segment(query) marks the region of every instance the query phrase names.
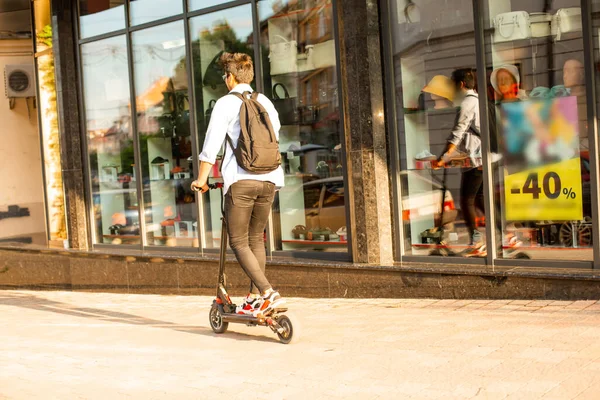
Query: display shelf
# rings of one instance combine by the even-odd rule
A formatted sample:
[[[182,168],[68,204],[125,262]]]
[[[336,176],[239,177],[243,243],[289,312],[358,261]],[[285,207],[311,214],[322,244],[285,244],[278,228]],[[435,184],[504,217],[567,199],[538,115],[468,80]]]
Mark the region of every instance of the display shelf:
[[[411,116],[434,115],[455,114],[457,107],[448,107],[450,108],[437,109],[431,108],[421,109],[405,108],[403,109],[405,117]]]
[[[187,237],[167,236],[156,236],[156,235],[152,237],[154,240],[162,240],[175,239],[178,241],[184,241],[186,240],[191,241],[199,239],[196,237]]]
[[[193,178],[191,177],[187,178],[179,178],[161,179],[152,179],[148,180],[151,182],[155,182],[172,181],[178,181],[193,180]]]
[[[287,240],[282,240],[282,243],[286,244],[305,245],[330,245],[337,246],[346,245],[349,243],[346,241],[321,241],[311,240],[293,239],[289,239]]]
[[[500,247],[504,250],[518,250],[522,251],[533,250],[572,250],[591,249],[592,246],[569,247],[559,246],[553,246],[531,245],[524,246],[515,247],[507,246]],[[440,249],[444,248],[453,249],[466,249],[471,247],[467,245],[451,244],[447,245],[429,244],[420,244],[412,244],[411,247],[418,249]]]
[[[139,243],[141,239],[141,235],[114,235],[108,234],[106,235],[102,235],[103,240],[104,239],[111,240],[119,239],[123,243]]]

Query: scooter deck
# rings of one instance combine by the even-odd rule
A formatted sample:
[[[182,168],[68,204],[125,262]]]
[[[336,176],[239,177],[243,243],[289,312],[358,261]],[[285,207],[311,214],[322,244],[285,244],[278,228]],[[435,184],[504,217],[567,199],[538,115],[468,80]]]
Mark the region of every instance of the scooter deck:
[[[288,308],[275,308],[272,312],[265,316],[257,317],[250,315],[231,313],[221,313],[224,322],[240,323],[258,325],[265,324],[265,320],[274,316],[274,315],[281,314],[287,312]]]

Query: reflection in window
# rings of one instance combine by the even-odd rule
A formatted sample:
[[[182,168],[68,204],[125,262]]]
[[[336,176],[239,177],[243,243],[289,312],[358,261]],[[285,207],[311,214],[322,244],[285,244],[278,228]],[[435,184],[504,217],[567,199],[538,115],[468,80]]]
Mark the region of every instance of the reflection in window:
[[[46,194],[46,204],[50,230],[49,237],[51,241],[67,239],[65,204],[63,188],[60,148],[57,104],[56,99],[56,82],[54,65],[55,61],[52,51],[52,34],[50,12],[50,1],[33,2],[35,17],[35,25],[36,39],[35,44],[36,52],[49,51],[37,58],[37,81],[39,85],[40,129],[43,145],[44,167],[44,175],[47,183]]]
[[[277,250],[295,251],[302,250],[347,251],[346,230],[346,206],[344,201],[343,176],[342,135],[339,110],[335,44],[333,30],[333,18],[331,1],[324,0],[313,2],[311,7],[301,5],[304,3],[268,0],[258,2],[261,31],[262,63],[265,92],[272,100],[278,111],[282,127],[280,133],[280,146],[286,178],[286,186],[279,192],[274,205],[274,231]]]
[[[189,0],[189,9],[190,11],[194,11],[200,9],[206,8],[219,5],[224,3],[227,1],[225,0]]]
[[[132,0],[130,3],[130,13],[131,25],[137,25],[165,18],[182,13],[182,4],[180,1],[164,0]]]
[[[142,177],[147,239],[148,245],[167,246],[184,246],[189,247],[198,245],[197,235],[195,197],[190,187],[193,177],[191,158],[192,151],[189,114],[188,80],[185,61],[185,46],[183,22],[176,22],[136,32],[132,34],[134,72],[136,95],[137,129],[140,140]]]
[[[251,6],[244,5],[238,7],[193,18],[189,21],[192,40],[192,52],[196,105],[196,114],[200,148],[204,142],[205,135],[213,108],[217,100],[229,92],[222,78],[223,72],[216,63],[223,52],[240,53],[245,53],[253,56]],[[204,195],[206,248],[216,248],[220,247],[221,223],[221,200],[219,191],[210,191]],[[219,158],[210,176],[210,180],[220,179],[219,167],[220,163]]]
[[[415,2],[403,0],[393,3],[390,14],[392,30],[392,52],[395,81],[395,93],[397,135],[400,152],[398,156],[401,167],[402,209],[406,255],[461,255],[472,242],[485,242],[482,194],[482,171],[472,167],[481,162],[481,155],[476,148],[464,154],[455,153],[444,169],[432,171],[431,162],[438,159],[448,148],[448,141],[455,126],[458,109],[466,94],[457,89],[451,78],[454,71],[475,67],[475,48],[472,4],[459,0],[451,0],[443,2]],[[468,119],[477,130],[479,122],[473,113],[478,112],[477,97],[471,97],[473,114]],[[461,193],[465,193],[464,200],[471,199],[465,208],[461,207]],[[478,95],[473,91],[469,91],[472,96]]]
[[[554,2],[546,6],[534,1],[521,1],[518,6],[513,1],[486,1],[486,28],[492,33],[486,37],[486,53],[491,55],[487,65],[488,84],[487,91],[492,151],[498,154],[499,160],[494,167],[495,210],[498,221],[498,241],[502,246],[499,257],[510,258],[522,255],[537,259],[592,260],[592,233],[587,108],[580,0]],[[522,21],[531,21],[530,28],[521,29]]]
[[[36,52],[41,52],[48,48],[52,47],[51,38],[52,38],[51,25],[51,19],[50,0],[34,1],[32,5],[34,9],[35,35],[36,35],[35,48]]]
[[[125,17],[124,0],[108,0],[104,1],[90,0],[80,0],[79,5],[80,37],[85,38],[95,36],[125,28]]]
[[[129,82],[128,77],[126,40],[124,36],[117,37],[82,45],[81,53],[88,150],[90,169],[96,243],[121,244],[140,244],[140,231],[134,155],[133,136],[131,124]]]

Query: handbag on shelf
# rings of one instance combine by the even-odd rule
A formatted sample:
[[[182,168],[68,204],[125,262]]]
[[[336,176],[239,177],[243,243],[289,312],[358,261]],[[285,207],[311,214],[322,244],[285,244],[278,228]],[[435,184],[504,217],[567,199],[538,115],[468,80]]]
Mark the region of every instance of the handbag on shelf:
[[[269,46],[270,50],[269,54],[270,66],[270,75],[278,75],[298,72],[298,49],[296,41],[289,41],[284,37],[279,35],[275,35],[276,38],[281,39],[281,41],[276,43],[270,43]]]
[[[494,43],[498,43],[530,38],[531,34],[529,18],[529,14],[524,11],[517,11],[515,12],[511,12],[499,14],[493,19],[494,35]]]
[[[555,36],[555,40],[561,40],[561,36],[563,33],[578,32],[582,31],[582,27],[581,8],[577,7],[570,8],[563,8],[558,10],[552,18],[551,27],[551,34]]]
[[[315,69],[314,62],[314,45],[305,45],[305,51],[297,54],[297,72],[302,72],[311,71]]]
[[[535,13],[529,13],[531,36],[532,38],[545,37],[550,36],[551,32],[551,27],[552,15],[547,13],[539,12]]]
[[[541,37],[545,37],[551,35],[551,27],[552,15],[545,13],[528,13],[525,11],[516,11],[499,14],[493,19],[494,33],[494,43],[499,43]]]
[[[297,125],[299,122],[299,115],[296,98],[290,98],[289,93],[286,87],[282,83],[278,83],[273,86],[273,104],[279,115],[279,119],[282,125]],[[282,98],[278,93],[277,89],[281,87],[284,93]]]
[[[311,58],[314,69],[319,69],[331,67],[336,65],[336,54],[334,42],[333,40],[329,40],[322,43],[319,43],[313,46],[312,54]]]

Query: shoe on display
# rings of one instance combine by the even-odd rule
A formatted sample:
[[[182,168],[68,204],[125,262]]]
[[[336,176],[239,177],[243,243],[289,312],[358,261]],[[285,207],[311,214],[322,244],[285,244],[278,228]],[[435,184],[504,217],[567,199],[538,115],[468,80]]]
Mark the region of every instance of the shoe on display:
[[[511,249],[519,247],[523,245],[523,242],[519,240],[516,236],[512,236],[507,242],[507,247]]]
[[[479,244],[474,246],[465,253],[465,257],[471,258],[472,257],[483,257],[487,256],[487,253],[486,246],[482,244]]]

